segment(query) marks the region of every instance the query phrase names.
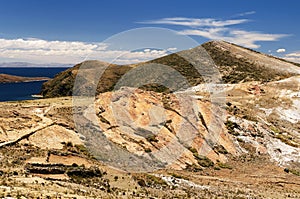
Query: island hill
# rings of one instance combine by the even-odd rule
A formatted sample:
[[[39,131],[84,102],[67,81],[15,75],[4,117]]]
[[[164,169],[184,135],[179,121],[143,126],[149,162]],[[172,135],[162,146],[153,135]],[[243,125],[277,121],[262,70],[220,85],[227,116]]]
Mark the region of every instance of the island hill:
[[[80,63],[60,73],[54,78],[44,83],[40,94],[47,98],[67,96],[72,96],[74,83],[79,69],[86,70],[87,75],[92,68],[104,67],[108,66],[100,79],[95,93],[98,94],[114,90],[114,87],[124,74],[131,70],[145,67],[145,64],[161,64],[171,67],[185,77],[190,86],[195,86],[205,82],[202,76],[191,63],[187,61],[184,57],[203,57],[206,52],[210,56],[221,76],[222,82],[228,84],[238,84],[244,82],[258,81],[263,82],[268,82],[281,80],[296,75],[300,75],[299,67],[300,63],[294,63],[275,57],[268,55],[231,43],[223,41],[211,41],[194,48],[182,51],[145,62],[135,64],[123,65],[118,65],[106,63],[102,61],[90,60]],[[88,85],[91,77],[87,76],[82,79],[81,91],[88,90],[90,85]],[[165,90],[161,86],[153,85],[145,85],[146,90],[161,91]],[[148,73],[146,79],[156,79],[156,73]],[[173,81],[174,85],[168,85],[172,87],[176,87],[180,85],[178,81]],[[177,79],[177,77],[169,77],[169,79]],[[81,67],[83,65],[86,67]]]
[[[27,77],[17,76],[6,74],[0,74],[0,83],[11,83],[24,82],[41,81],[50,80],[50,78],[46,77]]]
[[[0,198],[11,197],[17,198],[24,195],[28,198],[74,198],[243,198],[300,198],[300,118],[299,114],[300,92],[300,68],[298,64],[267,55],[226,42],[212,41],[202,45],[213,60],[222,79],[224,105],[210,99],[211,91],[204,89],[205,81],[190,63],[183,58],[187,55],[201,61],[202,47],[197,47],[148,61],[149,67],[153,63],[169,66],[185,77],[190,87],[175,94],[153,83],[140,88],[124,87],[116,89],[120,80],[132,70],[145,69],[145,63],[118,66],[111,64],[104,72],[97,86],[94,103],[89,106],[84,105],[84,98],[72,98],[74,82],[78,73],[83,71],[86,76],[79,79],[80,91],[88,91],[92,77],[90,70],[107,64],[100,61],[86,61],[58,74],[52,79],[44,83],[41,93],[44,99],[0,103]],[[141,173],[139,165],[155,168],[164,167],[153,172]],[[156,78],[155,73],[145,73],[150,80]],[[164,76],[174,82],[177,76]],[[187,97],[179,102],[178,96]],[[126,167],[131,166],[129,172],[125,172]],[[200,62],[195,66],[201,66],[204,62]],[[109,144],[101,144],[107,140]]]

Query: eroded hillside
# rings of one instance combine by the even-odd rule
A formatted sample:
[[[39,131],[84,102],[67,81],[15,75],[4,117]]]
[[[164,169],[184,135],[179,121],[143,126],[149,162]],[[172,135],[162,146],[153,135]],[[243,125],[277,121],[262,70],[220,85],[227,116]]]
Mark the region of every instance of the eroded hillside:
[[[17,102],[4,102],[0,104],[1,116],[0,121],[0,154],[1,162],[0,166],[1,176],[0,196],[50,197],[77,198],[123,198],[143,198],[147,197],[170,198],[178,197],[187,198],[212,197],[217,195],[221,197],[286,198],[284,197],[296,198],[300,197],[299,168],[300,141],[299,130],[299,75],[287,79],[265,83],[254,81],[236,84],[222,84],[225,100],[224,106],[219,107],[211,103],[209,92],[205,90],[202,84],[177,93],[160,93],[125,87],[117,91],[101,93],[91,106],[81,109],[75,107],[70,97]],[[114,157],[113,153],[105,154],[104,145],[91,145],[87,131],[75,128],[73,114],[78,114],[83,120],[96,122],[101,131],[92,136],[103,136],[126,154],[133,154],[151,162],[162,161],[164,168],[146,173],[133,172],[125,173],[112,163],[99,160],[107,155]],[[161,153],[169,146],[173,153]],[[218,135],[218,139],[214,140],[208,135]],[[119,163],[128,161],[125,156]]]

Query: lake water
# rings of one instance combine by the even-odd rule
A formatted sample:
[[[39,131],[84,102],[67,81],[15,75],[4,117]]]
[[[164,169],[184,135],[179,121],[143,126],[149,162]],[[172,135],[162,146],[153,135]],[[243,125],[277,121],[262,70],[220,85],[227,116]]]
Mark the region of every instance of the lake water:
[[[25,100],[32,99],[34,98],[30,95],[38,94],[41,90],[42,84],[46,81],[38,81],[34,82],[11,83],[0,84],[0,101],[8,101]],[[5,73],[5,74],[21,76],[28,77],[47,77],[52,78],[57,74],[67,69],[68,68],[62,68],[58,67],[54,68],[45,68],[47,67],[41,68],[36,68],[25,67],[23,68],[0,68],[0,73]]]

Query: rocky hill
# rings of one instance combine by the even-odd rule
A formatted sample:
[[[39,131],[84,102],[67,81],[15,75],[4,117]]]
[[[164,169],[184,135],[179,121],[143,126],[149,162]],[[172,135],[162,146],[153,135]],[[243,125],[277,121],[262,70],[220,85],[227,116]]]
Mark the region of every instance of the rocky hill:
[[[90,73],[89,70],[94,68],[99,67],[109,66],[102,76],[103,77],[99,80],[98,93],[100,93],[114,89],[113,87],[123,74],[124,74],[132,68],[132,66],[128,66],[126,65],[121,67],[116,65],[98,61],[86,61],[77,65],[64,71],[55,76],[56,77],[43,84],[41,94],[45,97],[49,97],[72,96],[73,90],[74,82],[79,69],[83,65],[87,67],[85,70],[87,75]],[[87,79],[90,77],[86,77]]]
[[[72,95],[72,89],[79,67],[84,67],[84,76],[79,82],[79,91],[83,88],[82,96],[51,98],[28,101],[0,103],[0,197],[57,198],[202,198],[290,198],[300,198],[300,114],[300,68],[295,64],[224,42],[210,42],[203,45],[207,51],[217,64],[222,80],[214,84],[206,84],[203,77],[185,58],[191,56],[196,64],[206,53],[199,47],[135,65],[118,66],[98,61],[88,61],[77,65],[59,74],[53,79],[44,84],[43,93],[46,97]],[[173,91],[155,84],[133,87],[126,80],[141,82],[147,77],[147,81],[157,77],[155,71],[162,75],[161,82],[177,77],[178,73],[186,78],[187,82],[173,80],[170,87]],[[95,84],[95,67],[108,66],[101,78],[100,84]],[[173,69],[168,74],[158,68],[150,74],[149,67],[167,65]],[[84,90],[93,85],[97,87],[96,98],[85,95]]]
[[[146,65],[157,64],[161,64],[173,68],[188,80],[188,86],[194,86],[205,81],[202,74],[193,66],[197,65],[201,70],[201,62],[193,62],[195,57],[209,58],[214,62],[221,76],[222,83],[233,83],[255,81],[268,82],[278,80],[299,74],[299,64],[293,63],[274,57],[257,52],[237,45],[222,41],[212,41],[195,48],[168,55],[148,62],[132,65],[124,65],[120,66],[98,61],[87,61],[79,64],[57,75],[54,79],[49,81],[44,84],[41,93],[45,97],[49,97],[68,96],[72,95],[72,91],[76,75],[79,68],[83,65],[87,68],[87,74],[89,73],[88,68],[90,64],[90,68],[97,67],[107,67],[98,85],[97,94],[115,89],[114,86],[125,73],[132,69],[141,68]],[[156,75],[156,73],[147,73],[147,77],[150,79],[155,79],[156,77],[150,75]],[[156,84],[152,90],[161,90]],[[169,76],[167,79],[176,79],[176,77]],[[175,82],[176,84],[180,84],[179,82]]]
[[[252,81],[261,81],[265,82],[283,79],[284,78],[289,77],[295,74],[299,74],[299,64],[294,63],[251,50],[228,42],[212,41],[202,45],[210,55],[214,61],[220,71],[222,78],[225,83],[234,83]]]

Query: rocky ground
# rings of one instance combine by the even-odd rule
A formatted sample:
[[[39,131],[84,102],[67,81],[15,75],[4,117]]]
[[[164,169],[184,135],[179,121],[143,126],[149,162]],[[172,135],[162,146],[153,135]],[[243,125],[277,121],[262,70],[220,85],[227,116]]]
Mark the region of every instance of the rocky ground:
[[[130,88],[124,88],[119,91],[100,94],[91,106],[75,104],[71,97],[67,97],[15,102],[0,102],[0,197],[27,198],[226,198],[300,198],[300,188],[299,107],[299,77],[295,76],[284,80],[262,83],[254,81],[236,84],[224,84],[225,95],[217,95],[224,98],[224,104],[220,107],[210,102],[209,93],[199,85],[179,93],[165,94]],[[146,167],[152,171],[142,173],[124,168],[127,172],[121,170],[112,162],[104,162],[106,145],[96,144],[89,139],[93,134],[85,133],[89,130],[79,127],[89,121],[96,122],[102,135],[123,153],[142,157],[142,160],[160,161],[165,167],[153,171],[154,166]],[[175,145],[180,154],[168,153]],[[181,94],[191,97],[183,102],[179,100]],[[210,133],[219,136],[216,140],[210,137]],[[185,131],[181,132],[180,124],[184,124]],[[128,161],[126,157],[118,163]],[[179,107],[193,107],[190,109],[183,109]],[[78,115],[81,119],[78,128]],[[116,157],[111,153],[112,160]]]

